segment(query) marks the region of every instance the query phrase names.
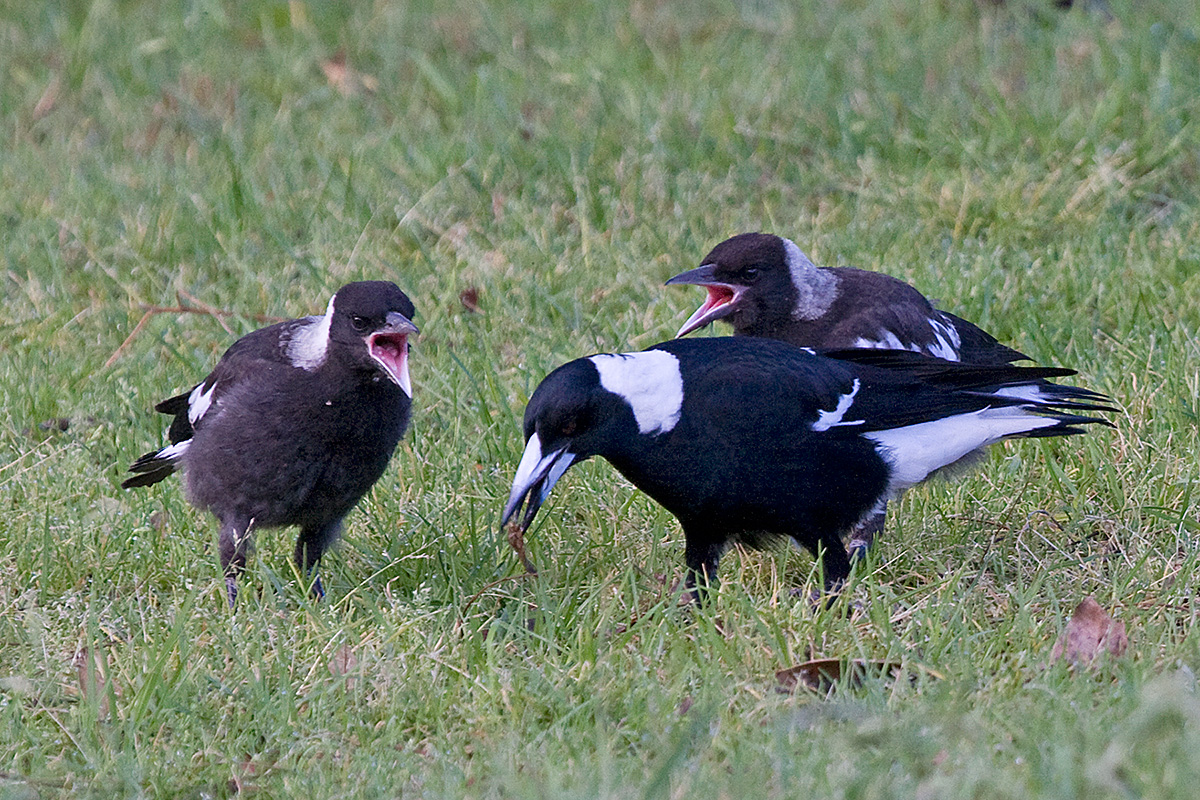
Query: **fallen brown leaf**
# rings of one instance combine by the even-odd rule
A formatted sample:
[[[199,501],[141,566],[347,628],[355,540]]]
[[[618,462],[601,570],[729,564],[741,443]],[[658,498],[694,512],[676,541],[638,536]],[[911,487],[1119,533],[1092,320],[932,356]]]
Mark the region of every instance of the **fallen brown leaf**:
[[[826,658],[813,660],[776,672],[776,677],[780,690],[791,691],[799,687],[822,693],[827,692],[844,679],[854,688],[861,686],[865,678],[871,675],[881,675],[893,678],[900,672],[900,666],[897,662],[868,661],[857,659]]]
[[[336,676],[346,676],[346,689],[352,689],[356,680],[352,674],[357,670],[358,660],[350,644],[345,644],[337,649],[328,664],[331,673]]]
[[[98,715],[102,720],[108,716],[109,702],[107,689],[106,660],[103,654],[90,651],[86,646],[75,653],[73,664],[77,671],[80,696],[87,701],[96,698]]]
[[[1053,647],[1050,658],[1051,664],[1064,658],[1073,664],[1092,665],[1105,651],[1116,658],[1124,653],[1128,645],[1128,639],[1124,622],[1114,620],[1090,595],[1076,607],[1066,628]]]
[[[378,87],[378,80],[370,75],[358,71],[349,66],[345,52],[340,50],[332,58],[321,63],[321,68],[330,86],[344,96],[351,96],[364,92],[375,92]]]
[[[473,286],[469,286],[460,292],[459,297],[460,302],[464,309],[472,313],[481,314],[482,311],[479,305],[479,292],[477,287]]]

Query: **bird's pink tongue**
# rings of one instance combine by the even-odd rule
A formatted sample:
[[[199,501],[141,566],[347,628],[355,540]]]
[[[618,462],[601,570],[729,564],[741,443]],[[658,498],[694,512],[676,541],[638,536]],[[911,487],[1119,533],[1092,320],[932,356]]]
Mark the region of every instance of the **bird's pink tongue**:
[[[408,351],[407,336],[403,334],[378,333],[369,337],[368,345],[371,356],[382,366],[389,376],[407,395],[411,397],[412,391],[408,367]]]

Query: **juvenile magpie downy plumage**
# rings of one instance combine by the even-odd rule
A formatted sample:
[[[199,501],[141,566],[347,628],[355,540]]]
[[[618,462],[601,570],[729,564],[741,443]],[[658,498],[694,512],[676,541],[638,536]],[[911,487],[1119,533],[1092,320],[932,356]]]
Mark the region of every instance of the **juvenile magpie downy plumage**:
[[[1110,410],[1101,394],[1044,380],[1074,373],[1065,369],[952,363],[913,353],[875,350],[839,351],[829,358],[776,341],[749,337],[673,340],[637,353],[595,355],[570,362],[552,372],[533,393],[524,415],[525,446],[501,520],[502,527],[526,508],[518,527],[526,531],[553,487],[571,465],[599,455],[678,518],[683,530],[688,583],[697,599],[704,581],[715,578],[718,561],[728,543],[738,541],[754,546],[778,537],[789,537],[819,557],[827,589],[837,589],[851,566],[840,536],[905,489],[1005,438],[1077,435],[1089,423],[1109,424],[1093,413]]]
[[[777,339],[801,347],[821,349],[871,348],[915,351],[946,360],[980,364],[1007,364],[1028,357],[1002,344],[980,328],[948,312],[938,310],[914,287],[889,275],[847,267],[837,268],[816,267],[792,240],[766,233],[743,233],[723,241],[710,251],[699,267],[670,278],[667,285],[699,285],[707,289],[707,298],[676,334],[680,337],[720,319],[732,324],[735,334]],[[882,508],[851,533],[851,552],[860,556],[882,530],[886,511]]]
[[[338,538],[344,517],[382,475],[409,422],[412,389],[408,365],[409,336],[417,333],[412,302],[394,283],[383,281],[347,283],[330,299],[325,314],[287,321],[257,330],[236,341],[202,383],[155,406],[155,410],[174,417],[168,433],[169,445],[134,461],[124,488],[152,485],[182,467],[189,501],[215,515],[220,525],[219,546],[230,605],[236,599],[236,578],[244,568],[252,529],[299,526],[294,559],[306,574],[314,573],[313,592],[322,597],[324,592],[315,568],[324,551]]]

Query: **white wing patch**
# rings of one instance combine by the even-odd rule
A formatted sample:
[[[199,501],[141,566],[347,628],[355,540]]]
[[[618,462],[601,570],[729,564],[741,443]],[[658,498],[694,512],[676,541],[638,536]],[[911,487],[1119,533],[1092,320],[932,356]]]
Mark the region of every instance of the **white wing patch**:
[[[960,361],[959,351],[961,339],[956,329],[950,324],[934,318],[928,318],[928,322],[934,335],[934,342],[923,347],[915,343],[904,343],[896,333],[890,330],[880,330],[876,339],[857,338],[852,347],[870,349],[905,350],[929,355],[949,361]]]
[[[597,369],[602,387],[624,399],[630,406],[641,434],[661,434],[671,431],[679,421],[683,399],[683,383],[678,360],[673,354],[658,349],[641,352],[622,354],[598,354],[589,358]]]
[[[203,383],[197,385],[188,396],[188,409],[187,414],[189,423],[194,426],[207,413],[211,406],[216,384],[215,382],[205,390]]]
[[[955,463],[978,449],[1018,434],[1059,424],[1060,420],[1033,414],[1023,407],[1009,406],[998,408],[988,408],[904,427],[864,433],[863,436],[876,442],[878,452],[891,468],[889,492],[893,494],[923,481],[937,470]]]
[[[960,361],[959,350],[961,346],[961,338],[953,325],[938,319],[930,318],[929,323],[934,333],[935,343],[924,349],[929,354],[950,361]]]
[[[841,420],[852,405],[860,387],[860,380],[855,378],[851,390],[847,393],[840,396],[836,407],[833,411],[825,410],[819,410],[819,418],[810,426],[814,432],[821,432],[835,426],[863,425],[866,420],[857,420],[846,422]]]
[[[326,312],[323,316],[311,316],[301,320],[290,336],[285,346],[288,357],[293,366],[310,371],[317,369],[324,362],[329,341],[330,330],[334,309],[335,294],[329,301]]]
[[[155,456],[156,458],[176,461],[180,459],[189,447],[191,439],[186,439],[168,446],[160,450]]]

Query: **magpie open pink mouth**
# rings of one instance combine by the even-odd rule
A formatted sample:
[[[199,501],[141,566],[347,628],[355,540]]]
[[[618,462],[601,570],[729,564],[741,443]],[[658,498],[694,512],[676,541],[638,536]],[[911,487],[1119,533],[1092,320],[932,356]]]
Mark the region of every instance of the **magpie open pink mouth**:
[[[708,292],[705,301],[687,320],[676,335],[676,339],[733,313],[736,309],[737,304],[747,287],[717,281],[713,279],[715,265],[707,264],[697,268],[677,275],[666,282],[667,286],[683,284],[703,286]]]
[[[393,312],[388,315],[387,325],[382,329],[371,334],[367,338],[368,349],[371,356],[384,370],[391,380],[395,383],[411,398],[412,388],[408,365],[408,336],[419,332],[415,325],[401,314]]]

